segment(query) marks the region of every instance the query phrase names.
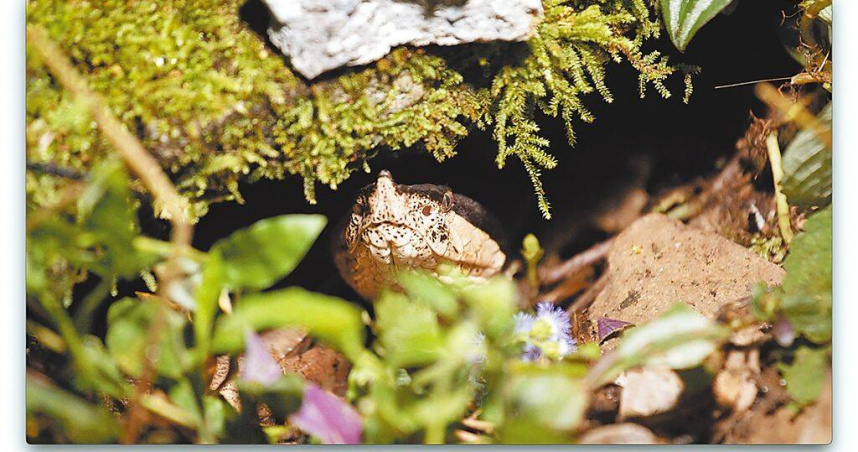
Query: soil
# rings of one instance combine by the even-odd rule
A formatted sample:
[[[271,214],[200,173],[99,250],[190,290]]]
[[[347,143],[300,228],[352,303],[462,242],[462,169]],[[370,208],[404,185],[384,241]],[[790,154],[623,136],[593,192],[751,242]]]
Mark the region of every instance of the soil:
[[[779,284],[784,274],[783,269],[719,235],[699,230],[660,214],[650,214],[639,219],[617,237],[608,256],[607,282],[605,288],[596,298],[589,311],[591,321],[595,322],[598,317],[608,317],[638,324],[656,317],[678,302],[685,303],[707,317],[713,318],[724,304],[749,296],[754,283],[762,282],[769,286]]]

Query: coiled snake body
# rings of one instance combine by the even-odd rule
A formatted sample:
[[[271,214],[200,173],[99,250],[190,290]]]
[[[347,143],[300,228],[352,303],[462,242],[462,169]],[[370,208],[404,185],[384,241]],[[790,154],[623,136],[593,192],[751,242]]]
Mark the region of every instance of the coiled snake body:
[[[453,193],[446,187],[431,184],[409,185],[397,185],[388,171],[381,171],[376,182],[366,187],[358,194],[352,210],[339,224],[333,239],[333,255],[340,274],[360,295],[368,299],[374,298],[382,288],[390,285],[397,270],[404,268],[424,269],[434,273],[439,265],[446,262],[455,265],[472,278],[487,278],[500,272],[506,259],[500,242],[502,234],[493,217],[481,206],[470,198]]]

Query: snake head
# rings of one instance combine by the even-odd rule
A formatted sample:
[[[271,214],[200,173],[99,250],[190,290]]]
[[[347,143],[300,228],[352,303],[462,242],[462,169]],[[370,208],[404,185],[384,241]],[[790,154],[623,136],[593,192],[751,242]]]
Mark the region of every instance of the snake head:
[[[468,274],[486,276],[496,273],[504,263],[505,256],[490,232],[485,227],[489,216],[481,206],[469,198],[454,194],[447,187],[431,184],[405,185],[397,184],[389,171],[381,171],[375,182],[365,187],[358,195],[350,213],[337,233],[334,251],[336,261],[341,274],[361,295],[370,298],[382,287],[389,283],[391,275],[404,268],[420,269],[434,271],[441,262],[450,262],[459,266]]]
[[[423,185],[413,186],[397,185],[389,171],[383,170],[379,174],[375,183],[364,188],[355,201],[348,227],[345,232],[345,239],[351,252],[361,246],[370,247],[376,255],[385,255],[393,252],[393,258],[409,259],[426,254],[430,251],[443,253],[446,249],[449,236],[448,217],[453,201],[452,192],[445,187]]]

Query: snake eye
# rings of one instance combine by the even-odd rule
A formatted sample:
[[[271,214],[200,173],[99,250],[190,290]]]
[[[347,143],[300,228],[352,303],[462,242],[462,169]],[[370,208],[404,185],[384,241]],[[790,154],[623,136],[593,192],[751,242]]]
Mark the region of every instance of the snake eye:
[[[443,211],[447,212],[448,211],[453,207],[453,196],[452,192],[448,191],[447,192],[446,191],[442,200],[442,207]]]
[[[363,215],[365,212],[365,206],[362,200],[358,200],[353,206],[353,213],[356,215]]]
[[[422,211],[422,215],[426,216],[430,216],[432,214],[432,210],[433,210],[431,205],[427,205],[423,207]]]

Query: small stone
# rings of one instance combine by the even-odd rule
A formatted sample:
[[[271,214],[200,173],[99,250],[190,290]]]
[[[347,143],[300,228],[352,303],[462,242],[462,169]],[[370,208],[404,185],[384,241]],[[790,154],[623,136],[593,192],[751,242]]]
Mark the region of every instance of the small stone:
[[[660,444],[665,442],[647,428],[637,424],[631,423],[621,423],[606,425],[592,429],[584,433],[579,439],[579,444]]]
[[[713,382],[713,393],[718,404],[724,407],[732,409],[736,413],[747,411],[755,401],[759,390],[756,381],[760,375],[759,350],[753,349],[751,350],[733,350],[727,355],[723,370],[718,373]]]
[[[432,44],[448,46],[476,42],[505,41],[524,41],[532,35],[534,20],[542,15],[541,0],[438,0],[416,1],[388,0],[264,0],[273,14],[268,33],[271,42],[290,58],[293,69],[311,80],[324,72],[344,66],[354,66],[370,63],[386,55],[393,47],[404,45],[424,46]]]
[[[669,369],[653,368],[641,368],[626,372],[625,377],[621,380],[623,391],[620,403],[619,414],[620,419],[648,417],[669,411],[677,405],[685,388],[682,380],[676,373]]]

